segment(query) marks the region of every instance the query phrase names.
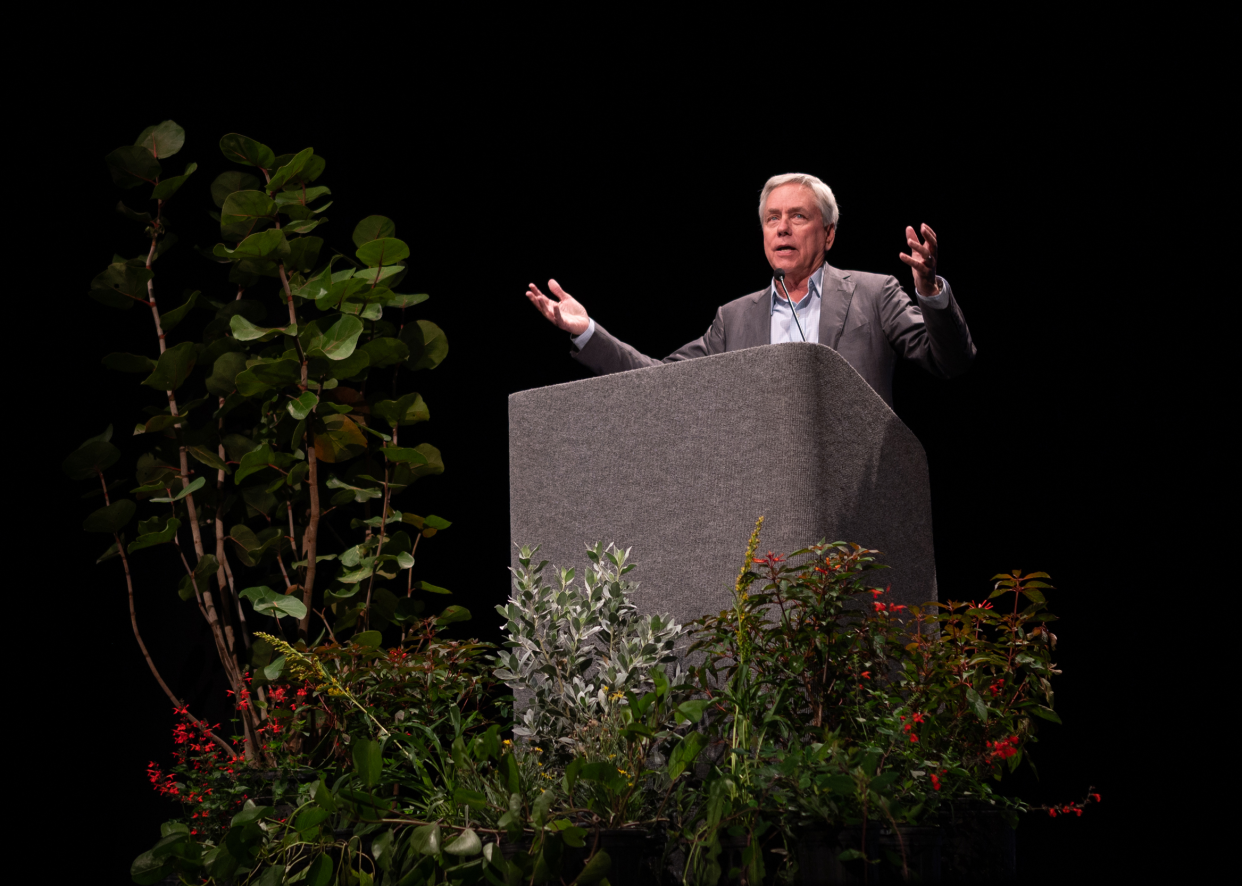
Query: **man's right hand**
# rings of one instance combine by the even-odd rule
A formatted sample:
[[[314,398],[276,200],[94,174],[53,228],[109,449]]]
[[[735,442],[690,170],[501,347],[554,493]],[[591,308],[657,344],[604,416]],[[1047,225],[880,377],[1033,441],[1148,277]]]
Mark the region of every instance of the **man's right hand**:
[[[544,316],[558,327],[577,337],[587,330],[590,319],[584,307],[570,295],[562,289],[555,279],[549,279],[548,288],[557,300],[544,295],[534,283],[529,284],[526,296]]]

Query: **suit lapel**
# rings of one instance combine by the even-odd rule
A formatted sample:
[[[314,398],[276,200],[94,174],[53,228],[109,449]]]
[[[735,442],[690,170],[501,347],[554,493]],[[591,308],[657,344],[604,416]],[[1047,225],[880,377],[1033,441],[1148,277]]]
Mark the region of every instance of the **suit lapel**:
[[[819,334],[819,342],[836,350],[844,328],[854,293],[854,285],[848,274],[826,264],[821,299],[821,308]]]
[[[770,343],[771,333],[771,310],[769,290],[766,288],[747,297],[743,320],[738,331],[741,341],[728,343],[730,351],[766,345]]]

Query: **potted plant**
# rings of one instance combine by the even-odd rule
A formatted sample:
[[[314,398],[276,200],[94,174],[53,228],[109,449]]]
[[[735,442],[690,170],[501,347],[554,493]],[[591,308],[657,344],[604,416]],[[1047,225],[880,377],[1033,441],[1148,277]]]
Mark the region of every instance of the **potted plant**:
[[[728,766],[714,774],[717,803],[707,807],[693,840],[707,882],[716,877],[722,830],[745,836],[748,849],[737,866],[744,881],[761,882],[768,872],[758,843],[783,837],[786,853],[796,843],[798,863],[809,883],[822,877],[865,878],[869,862],[886,853],[900,875],[938,873],[939,822],[943,811],[966,802],[997,809],[1012,826],[1025,803],[997,795],[992,786],[1022,761],[1042,719],[1057,722],[1050,679],[1059,672],[1051,659],[1057,638],[1047,627],[1056,618],[1046,609],[1044,573],[998,575],[988,601],[932,603],[910,608],[887,602],[874,552],[856,545],[819,543],[788,555],[756,556],[762,517],[756,526],[738,581],[733,610],[698,620],[695,648],[706,657],[695,671],[696,685],[712,701],[709,733],[724,748]]]

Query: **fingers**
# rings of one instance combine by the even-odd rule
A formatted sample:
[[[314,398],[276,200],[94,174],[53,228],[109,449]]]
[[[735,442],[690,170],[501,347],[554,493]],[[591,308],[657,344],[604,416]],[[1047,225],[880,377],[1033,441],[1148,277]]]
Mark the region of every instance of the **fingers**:
[[[938,244],[938,240],[934,231],[926,224],[922,224],[921,227],[922,233],[925,241],[929,243],[933,253],[937,250]]]
[[[554,279],[550,279],[548,283],[550,291],[561,301],[573,301],[572,296],[565,292],[558,282]]]
[[[912,254],[916,253],[926,258],[930,259],[932,254],[930,247],[921,243],[916,239],[908,237],[907,242],[912,251]]]
[[[925,276],[929,279],[934,276],[934,263],[928,258],[921,256],[914,256],[903,253],[899,253],[899,257],[902,262],[906,264],[914,270],[916,274]]]

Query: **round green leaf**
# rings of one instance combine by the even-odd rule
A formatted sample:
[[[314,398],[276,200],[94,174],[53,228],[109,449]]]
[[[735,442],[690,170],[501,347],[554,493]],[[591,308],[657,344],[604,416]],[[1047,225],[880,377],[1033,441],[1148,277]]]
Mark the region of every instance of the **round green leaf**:
[[[193,342],[184,342],[166,350],[160,357],[154,371],[141,383],[159,390],[177,390],[189,375],[195,364],[196,350]]]
[[[197,163],[189,163],[182,175],[170,177],[160,181],[153,190],[152,199],[165,201],[172,197],[173,195],[197,168]]]
[[[183,147],[185,139],[184,129],[171,120],[166,120],[161,123],[144,129],[134,144],[144,148],[156,158],[167,158],[177,153]]]
[[[136,510],[136,504],[132,501],[125,498],[95,511],[87,517],[83,524],[84,531],[92,532],[115,533],[125,526],[133,516]]]
[[[120,450],[109,442],[102,440],[91,440],[68,456],[62,464],[62,471],[72,479],[79,480],[91,477],[114,464],[120,458]]]
[[[367,446],[366,438],[354,422],[344,415],[330,415],[323,418],[324,430],[315,436],[315,450],[319,459],[326,462],[335,463],[346,461],[363,453]]]
[[[369,241],[384,238],[395,237],[395,224],[388,218],[378,215],[373,215],[365,218],[356,226],[352,236],[355,247],[360,247]]]
[[[231,161],[264,169],[269,169],[275,164],[275,154],[269,147],[240,134],[231,132],[220,140],[220,148],[223,154]]]
[[[323,357],[337,361],[346,359],[354,353],[358,339],[364,328],[363,322],[355,316],[347,315],[342,317],[320,336],[312,339],[306,354],[311,357]]]
[[[241,240],[275,220],[277,213],[276,204],[267,194],[259,190],[241,190],[228,194],[221,208],[221,235],[228,239]]]
[[[388,237],[367,241],[355,252],[359,260],[369,267],[391,266],[408,257],[410,253],[408,245],[399,239]]]
[[[261,190],[262,182],[254,175],[238,170],[230,170],[219,175],[213,182],[210,189],[213,201],[218,208],[222,208],[227,197],[234,192],[248,190]]]
[[[161,171],[160,165],[150,151],[140,146],[119,147],[104,158],[114,181],[118,186],[128,189],[146,183],[154,184]]]
[[[296,154],[274,172],[267,184],[266,190],[270,192],[277,191],[293,180],[302,170],[313,154],[313,148],[306,148]]]
[[[451,855],[462,856],[472,856],[482,851],[482,843],[476,832],[468,827],[456,839],[444,846],[444,852]]]

